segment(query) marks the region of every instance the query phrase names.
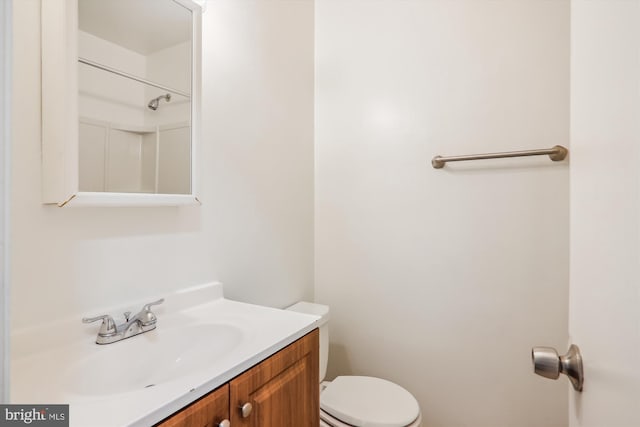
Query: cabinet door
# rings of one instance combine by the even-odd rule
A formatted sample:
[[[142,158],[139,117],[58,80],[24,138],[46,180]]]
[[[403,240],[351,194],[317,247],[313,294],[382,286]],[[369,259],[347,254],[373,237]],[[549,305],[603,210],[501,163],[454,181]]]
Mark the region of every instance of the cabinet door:
[[[305,336],[239,376],[230,383],[231,425],[235,427],[319,427],[319,376],[318,329]],[[241,407],[248,403],[253,407],[250,412],[244,416]]]
[[[218,427],[223,420],[228,419],[229,415],[229,386],[226,384],[197,401],[156,425],[156,427]]]

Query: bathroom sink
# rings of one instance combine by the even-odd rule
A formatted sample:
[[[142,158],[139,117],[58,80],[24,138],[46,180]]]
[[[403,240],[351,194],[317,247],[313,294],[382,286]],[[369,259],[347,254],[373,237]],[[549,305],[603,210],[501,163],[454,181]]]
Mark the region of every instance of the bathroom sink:
[[[199,324],[183,328],[164,329],[158,328],[148,333],[133,337],[117,343],[97,347],[97,352],[69,364],[64,375],[64,387],[69,393],[87,396],[96,395],[112,395],[156,386],[194,373],[230,354],[241,342],[243,334],[239,328],[229,324]]]
[[[155,311],[158,320],[156,329],[105,345],[95,344],[100,325],[86,325],[81,322],[84,313],[55,322],[44,323],[40,326],[12,333],[11,395],[12,403],[33,404],[70,404],[70,427],[111,427],[115,426],[146,427],[156,423],[220,386],[309,332],[316,326],[317,316],[238,302],[223,298],[222,284],[210,283],[164,295],[166,302]],[[141,301],[122,306],[99,309],[94,312],[121,313],[141,305]],[[106,418],[95,414],[110,414]]]

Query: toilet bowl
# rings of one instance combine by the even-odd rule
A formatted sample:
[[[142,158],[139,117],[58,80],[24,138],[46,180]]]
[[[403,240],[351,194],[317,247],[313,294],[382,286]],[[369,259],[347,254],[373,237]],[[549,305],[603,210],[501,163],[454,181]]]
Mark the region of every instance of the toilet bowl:
[[[393,382],[380,378],[364,376],[340,376],[331,381],[323,381],[326,373],[329,346],[328,331],[329,307],[324,305],[305,302],[299,302],[287,308],[288,310],[320,316],[319,324],[320,374],[320,427],[421,427],[422,416],[417,400],[406,390]]]

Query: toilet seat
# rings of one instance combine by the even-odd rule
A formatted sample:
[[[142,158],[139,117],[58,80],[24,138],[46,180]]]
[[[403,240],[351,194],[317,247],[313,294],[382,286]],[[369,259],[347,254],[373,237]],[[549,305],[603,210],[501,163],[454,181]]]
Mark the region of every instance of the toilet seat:
[[[357,376],[340,376],[326,386],[320,397],[320,408],[325,414],[347,426],[365,427],[404,427],[420,424],[413,424],[420,416],[420,409],[417,401],[408,391],[396,384],[380,378]]]
[[[338,420],[325,412],[321,410],[320,411],[320,427],[353,427]]]
[[[320,409],[320,427],[353,427],[355,426],[348,425],[333,417],[324,411]],[[419,414],[418,418],[412,423],[408,426],[402,426],[405,427],[422,427],[422,416],[423,415]]]

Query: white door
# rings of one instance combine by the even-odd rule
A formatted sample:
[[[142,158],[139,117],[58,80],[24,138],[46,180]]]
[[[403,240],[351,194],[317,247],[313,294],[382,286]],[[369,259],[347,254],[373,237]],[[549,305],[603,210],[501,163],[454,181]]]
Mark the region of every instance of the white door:
[[[640,0],[573,0],[571,14],[571,189],[571,193],[570,340],[580,347],[584,363],[585,382],[583,393],[577,393],[570,388],[569,426],[596,427],[640,426]]]

